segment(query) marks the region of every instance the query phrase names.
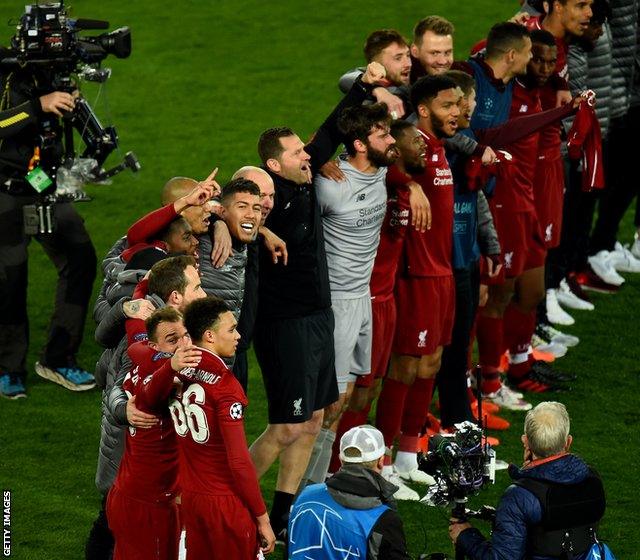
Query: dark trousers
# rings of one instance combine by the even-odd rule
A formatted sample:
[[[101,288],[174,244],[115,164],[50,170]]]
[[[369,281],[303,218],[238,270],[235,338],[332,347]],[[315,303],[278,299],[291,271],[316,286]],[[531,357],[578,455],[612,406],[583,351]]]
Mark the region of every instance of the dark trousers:
[[[56,203],[54,207],[57,226],[54,233],[33,236],[41,245],[57,269],[58,277],[54,310],[49,329],[48,339],[41,358],[42,362],[51,367],[63,367],[73,364],[82,338],[87,309],[96,273],[96,254],[82,219],[71,203]],[[27,248],[31,238],[24,233],[23,220],[23,207],[36,201],[35,197],[10,195],[0,192],[0,371],[22,374],[26,373],[26,357],[29,338],[29,329],[27,313],[28,256]],[[38,272],[34,270],[32,278],[38,278]]]
[[[451,427],[456,423],[467,420],[474,421],[467,394],[467,362],[471,331],[478,306],[480,278],[478,262],[474,262],[468,269],[454,269],[454,278],[456,286],[456,306],[454,323],[450,345],[444,348],[442,358],[441,368],[437,376],[437,384],[439,396],[441,413],[441,422],[443,427]]]
[[[244,348],[237,351],[235,356],[235,360],[233,364],[232,372],[241,385],[246,395],[247,394],[248,382],[248,358],[247,356],[248,348]]]
[[[591,240],[591,255],[603,250],[610,251],[614,249],[620,223],[633,200],[640,192],[640,183],[636,172],[638,155],[637,142],[637,132],[640,126],[640,106],[631,107],[626,116],[612,120],[609,130],[607,148],[604,159],[606,179],[606,188],[601,197],[598,209],[598,216]],[[636,227],[640,221],[637,208],[636,211]]]
[[[107,496],[104,496],[102,502],[101,509],[91,528],[85,547],[85,560],[111,560],[113,554],[114,542],[114,538],[109,527],[106,512],[106,504]]]

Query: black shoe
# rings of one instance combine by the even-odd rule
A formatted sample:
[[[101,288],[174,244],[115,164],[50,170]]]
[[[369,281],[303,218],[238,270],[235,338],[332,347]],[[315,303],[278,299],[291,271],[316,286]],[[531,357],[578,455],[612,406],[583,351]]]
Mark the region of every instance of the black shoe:
[[[555,369],[549,364],[543,361],[537,361],[533,362],[531,369],[536,373],[542,377],[553,383],[562,383],[576,380],[577,376],[571,373],[561,372]]]

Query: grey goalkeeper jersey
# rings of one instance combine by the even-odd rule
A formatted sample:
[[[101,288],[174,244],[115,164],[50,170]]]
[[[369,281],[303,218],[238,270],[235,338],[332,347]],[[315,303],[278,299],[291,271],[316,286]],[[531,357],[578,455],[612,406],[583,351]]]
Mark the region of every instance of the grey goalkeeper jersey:
[[[354,299],[369,295],[369,284],[380,236],[380,232],[386,209],[387,199],[385,181],[387,167],[380,168],[375,174],[368,174],[358,171],[341,156],[339,166],[346,178],[343,182],[337,182],[317,175],[314,182],[323,225],[324,236],[332,299]]]

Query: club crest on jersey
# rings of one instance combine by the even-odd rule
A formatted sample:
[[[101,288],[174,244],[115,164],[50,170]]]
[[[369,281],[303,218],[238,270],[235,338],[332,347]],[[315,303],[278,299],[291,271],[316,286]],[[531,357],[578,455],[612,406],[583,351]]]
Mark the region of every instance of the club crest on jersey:
[[[505,269],[510,269],[512,268],[513,250],[512,252],[506,253],[505,253],[504,257],[504,261]]]
[[[164,352],[157,352],[152,356],[152,361],[157,361],[161,359],[170,358],[174,355],[172,353]]]
[[[552,240],[553,230],[553,225],[554,224],[550,223],[546,226],[545,231],[545,242],[549,242]]]
[[[428,330],[423,330],[418,333],[418,347],[426,347],[426,342]]]
[[[302,416],[303,412],[302,411],[302,397],[299,398],[294,400],[293,403],[293,415],[296,416]]]
[[[238,420],[243,418],[243,407],[242,403],[238,402],[234,402],[230,407],[229,413],[231,418],[235,420]]]

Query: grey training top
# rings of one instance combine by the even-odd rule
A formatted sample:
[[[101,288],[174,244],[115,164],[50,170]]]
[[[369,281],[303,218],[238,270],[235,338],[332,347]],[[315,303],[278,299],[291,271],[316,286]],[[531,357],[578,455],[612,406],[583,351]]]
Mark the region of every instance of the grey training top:
[[[346,178],[343,182],[337,182],[317,175],[314,182],[323,223],[325,244],[332,299],[353,299],[369,295],[370,279],[379,241],[380,232],[386,209],[386,191],[385,180],[387,168],[383,167],[373,174],[361,173],[341,157],[339,161],[339,166]]]

